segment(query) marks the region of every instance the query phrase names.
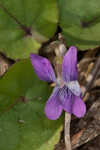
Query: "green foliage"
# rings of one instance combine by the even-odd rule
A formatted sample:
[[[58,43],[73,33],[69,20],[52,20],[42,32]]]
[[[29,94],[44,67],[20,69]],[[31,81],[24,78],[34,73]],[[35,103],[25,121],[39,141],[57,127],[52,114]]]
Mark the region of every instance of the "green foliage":
[[[9,70],[0,81],[0,110],[1,112],[5,110],[11,106],[13,104],[20,98],[21,98],[25,97],[26,101],[28,99],[32,99],[37,98],[35,99],[40,99],[41,97],[46,99],[51,91],[48,85],[44,82],[39,80],[35,74],[33,70],[32,64],[31,63],[29,59],[25,59],[27,60],[23,60],[19,62],[18,62],[12,66]],[[46,89],[46,93],[45,91]]]
[[[57,22],[58,18],[58,14],[56,0],[29,0],[31,1],[25,0],[0,0],[0,20],[2,20],[0,23],[0,50],[5,53],[8,57],[15,58],[25,58],[29,56],[30,52],[37,52],[41,45],[41,43],[46,41],[53,35],[56,30]]]
[[[60,137],[60,132],[62,128],[62,121],[61,117],[59,120],[54,121],[48,120],[44,114],[44,104],[42,100],[35,100],[32,102],[30,101],[29,103],[22,105],[16,106],[15,111],[16,109],[17,115],[19,119],[24,121],[24,123],[19,123],[21,138],[19,145],[19,150],[46,150],[53,150],[54,146],[58,141]]]
[[[83,50],[88,48],[92,48],[97,46],[100,45],[100,6],[100,1],[96,0],[86,1],[88,0],[81,1],[83,0],[76,0],[78,1],[72,0],[59,0],[60,22],[60,24],[63,30],[63,34],[65,37],[67,44],[67,46],[74,45],[78,47],[79,49]]]
[[[15,106],[12,110],[3,114],[0,118],[0,139],[1,143],[0,145],[0,149],[4,150],[8,149],[6,150],[42,150],[46,149],[47,150],[53,150],[54,146],[58,141],[60,136],[60,134],[62,127],[62,118],[61,118],[58,120],[54,121],[48,120],[44,114],[44,107],[45,103],[43,99],[41,100],[35,99],[26,103],[20,103]]]
[[[1,117],[0,115],[0,150],[15,150],[15,149],[20,141],[20,134],[18,124],[19,123],[15,120],[17,120],[17,117],[14,111],[12,110],[9,112],[4,113]]]
[[[48,98],[49,97],[51,92],[51,88],[44,82],[39,80],[35,74],[29,59],[25,59],[20,61],[13,65],[0,81],[0,112],[1,110],[0,119],[0,139],[1,143],[0,146],[0,150],[31,150],[53,150],[54,146],[58,141],[60,137],[60,132],[62,128],[62,118],[58,119],[60,120],[52,121],[47,119],[44,113],[45,102]],[[12,107],[12,103],[13,105],[19,98],[19,103],[18,101],[16,105]],[[3,113],[1,112],[4,111]]]

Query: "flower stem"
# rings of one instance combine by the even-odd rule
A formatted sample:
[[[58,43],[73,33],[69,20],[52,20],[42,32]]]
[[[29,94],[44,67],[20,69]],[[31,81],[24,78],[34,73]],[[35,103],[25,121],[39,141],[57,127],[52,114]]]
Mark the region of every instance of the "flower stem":
[[[66,150],[72,150],[71,146],[70,135],[70,129],[71,115],[69,113],[65,112],[65,124],[64,128],[65,136],[64,134],[65,142]],[[56,62],[55,63],[55,67],[57,75],[58,78],[61,79],[62,79],[62,60],[61,62],[62,59],[60,58],[63,58],[66,47],[64,49],[64,44],[60,44],[62,45],[59,45],[58,49],[55,49],[59,51],[58,52],[56,56],[57,56]]]
[[[71,146],[70,135],[70,129],[71,115],[70,114],[66,112],[65,115],[65,142],[66,150],[72,150]]]

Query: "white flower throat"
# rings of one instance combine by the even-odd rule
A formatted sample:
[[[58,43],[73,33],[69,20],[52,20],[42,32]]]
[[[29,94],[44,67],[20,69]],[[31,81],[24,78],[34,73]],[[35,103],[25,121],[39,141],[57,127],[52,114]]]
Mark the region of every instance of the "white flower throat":
[[[73,81],[65,82],[60,78],[58,78],[56,84],[61,88],[63,88],[65,85],[74,95],[79,96],[81,95],[81,89],[79,84],[77,80]]]

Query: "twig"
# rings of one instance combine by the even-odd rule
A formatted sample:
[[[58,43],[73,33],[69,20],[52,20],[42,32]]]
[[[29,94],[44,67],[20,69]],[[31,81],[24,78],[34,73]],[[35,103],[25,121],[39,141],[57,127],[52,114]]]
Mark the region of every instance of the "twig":
[[[100,70],[100,57],[98,57],[97,61],[95,63],[93,68],[91,72],[88,76],[87,78],[87,82],[85,86],[82,87],[82,91],[83,91],[82,97],[84,97],[88,91],[89,91],[91,87],[94,82],[95,79],[97,75]]]

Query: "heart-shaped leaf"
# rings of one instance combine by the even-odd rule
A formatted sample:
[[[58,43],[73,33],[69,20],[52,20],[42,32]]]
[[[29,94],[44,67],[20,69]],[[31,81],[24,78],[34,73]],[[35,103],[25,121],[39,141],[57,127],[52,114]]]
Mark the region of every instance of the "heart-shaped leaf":
[[[41,45],[40,43],[47,41],[53,35],[56,30],[57,22],[58,18],[58,14],[56,0],[29,0],[31,1],[25,0],[0,0],[0,21],[1,19],[0,26],[0,50],[5,53],[8,57],[17,58],[23,58],[28,57],[30,52],[36,52],[38,48],[39,49]]]
[[[88,0],[81,1],[83,0],[76,0],[78,1],[72,0],[59,0],[59,4],[60,18],[60,24],[62,28],[64,37],[65,37],[67,44],[67,46],[74,45],[78,47],[79,49],[83,50],[88,48],[92,48],[97,46],[100,45],[100,6],[100,1],[96,0],[86,1]]]
[[[17,106],[15,110],[17,111],[17,114],[19,119],[24,121],[23,125],[20,124],[21,142],[20,140],[19,146],[19,150],[32,150],[30,149],[39,150],[52,150],[54,149],[54,145],[59,141],[61,129],[62,129],[62,118],[58,119],[60,120],[52,121],[47,119],[45,115],[43,109],[44,111],[44,105],[45,103],[41,100],[35,100],[26,104]]]
[[[20,135],[19,128],[17,120],[16,122],[17,118],[16,113],[12,110],[10,111],[5,113],[1,116],[0,117],[0,150],[7,150],[5,149],[10,150],[15,150],[15,149],[20,141]]]
[[[8,149],[6,150],[53,150],[55,145],[59,140],[60,136],[60,133],[62,129],[62,125],[63,117],[55,121],[48,120],[45,115],[43,109],[44,111],[45,100],[42,99],[40,100],[36,98],[35,99],[26,103],[20,103],[13,107],[13,109],[3,114],[0,119],[0,141],[2,141],[0,145],[0,149],[4,150]],[[42,93],[44,94],[47,92],[46,89],[45,92]],[[6,140],[6,145],[5,143]]]
[[[36,98],[37,99],[45,98],[46,101],[51,90],[49,86],[44,82],[39,80],[35,74],[33,70],[32,64],[31,63],[29,59],[25,59],[27,60],[22,60],[13,65],[4,76],[0,81],[0,112],[1,112],[7,109],[13,105],[19,98],[23,100],[24,99],[25,101]]]

